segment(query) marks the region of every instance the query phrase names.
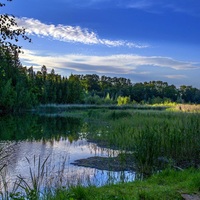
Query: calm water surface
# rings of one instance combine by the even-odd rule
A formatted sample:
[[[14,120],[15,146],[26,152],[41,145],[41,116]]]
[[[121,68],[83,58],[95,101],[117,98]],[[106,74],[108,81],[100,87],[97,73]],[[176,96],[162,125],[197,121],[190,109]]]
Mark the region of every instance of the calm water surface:
[[[27,115],[29,116],[17,117],[9,116],[0,118],[0,134],[1,146],[7,146],[9,156],[3,161],[7,163],[6,179],[11,182],[15,181],[18,174],[28,180],[30,179],[30,167],[32,171],[37,171],[39,160],[39,158],[42,164],[46,158],[49,157],[46,163],[46,169],[48,172],[49,180],[51,177],[53,185],[59,184],[59,178],[62,177],[62,184],[73,185],[79,184],[86,185],[94,185],[99,186],[110,183],[122,181],[133,181],[135,177],[135,172],[118,172],[102,170],[98,170],[93,168],[80,167],[72,165],[75,160],[96,156],[104,156],[102,157],[116,156],[119,152],[110,149],[98,147],[96,144],[87,142],[87,141],[83,136],[87,135],[88,132],[95,131],[95,124],[92,127],[82,119],[62,117],[48,117],[32,115]]]

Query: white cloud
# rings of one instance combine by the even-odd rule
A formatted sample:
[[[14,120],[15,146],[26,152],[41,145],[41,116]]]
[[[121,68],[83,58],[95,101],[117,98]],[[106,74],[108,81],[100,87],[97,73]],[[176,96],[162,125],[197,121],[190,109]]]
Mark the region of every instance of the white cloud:
[[[19,26],[21,26],[25,28],[27,33],[31,35],[34,35],[42,37],[49,37],[55,40],[57,40],[65,42],[76,42],[90,45],[93,44],[100,45],[104,45],[112,47],[117,47],[124,46],[138,48],[146,48],[149,46],[145,45],[142,45],[129,42],[122,40],[114,40],[102,39],[95,33],[85,28],[84,29],[78,26],[74,27],[75,26],[68,26],[62,25],[60,24],[56,26],[53,24],[47,25],[49,24],[42,23],[41,21],[31,18],[16,18],[17,22]]]
[[[49,68],[53,68],[65,69],[82,72],[82,73],[90,71],[94,73],[104,73],[127,74],[132,74],[141,69],[141,67],[145,67],[145,73],[148,73],[148,67],[157,67],[166,68],[170,69],[183,71],[185,70],[200,69],[200,63],[196,63],[186,62],[175,60],[171,58],[165,57],[148,56],[131,55],[133,54],[123,55],[124,54],[105,56],[99,56],[77,55],[73,54],[61,55],[49,55],[43,56],[41,52],[33,52],[25,49],[25,53],[20,55],[21,60],[24,64],[30,66],[32,65],[39,69],[42,65],[46,65],[48,69]],[[171,75],[167,75],[166,77],[171,78],[176,78]],[[181,78],[181,76],[178,77]]]
[[[154,66],[163,67],[171,68],[177,70],[184,70],[195,69],[200,67],[200,63],[189,62],[176,60],[169,57],[152,56],[148,57],[142,57],[145,59],[142,61],[140,61],[140,64],[146,65],[150,65]]]
[[[173,79],[180,79],[187,78],[187,76],[185,75],[165,75],[166,78]]]

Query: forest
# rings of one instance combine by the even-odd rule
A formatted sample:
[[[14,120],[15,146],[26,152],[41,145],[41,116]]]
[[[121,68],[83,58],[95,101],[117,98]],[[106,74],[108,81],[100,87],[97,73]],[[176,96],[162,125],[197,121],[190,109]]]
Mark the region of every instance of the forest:
[[[99,105],[108,104],[115,104],[119,105],[128,104],[153,104],[169,102],[200,104],[200,90],[191,86],[182,85],[178,88],[174,85],[170,85],[166,82],[160,81],[153,81],[141,83],[132,83],[130,79],[104,76],[99,76],[95,74],[78,75],[72,74],[68,77],[65,77],[57,74],[53,68],[49,74],[46,65],[41,66],[41,71],[34,72],[33,67],[28,68],[22,65],[18,57],[18,52],[15,50],[7,48],[6,50],[1,46],[0,51],[0,108],[1,112],[19,112],[31,108],[40,104],[95,104]]]

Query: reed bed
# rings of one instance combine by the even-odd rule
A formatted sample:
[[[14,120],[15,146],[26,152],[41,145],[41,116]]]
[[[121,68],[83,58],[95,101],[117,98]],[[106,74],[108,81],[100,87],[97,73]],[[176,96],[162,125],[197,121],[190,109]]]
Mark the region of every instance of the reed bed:
[[[98,131],[102,134],[92,134],[88,136],[101,144],[124,151],[128,151],[133,153],[135,159],[134,160],[137,164],[139,171],[146,173],[151,173],[165,167],[172,166],[179,169],[190,167],[200,167],[200,114],[196,113],[184,113],[149,111],[132,111],[109,111],[107,114],[108,125]]]

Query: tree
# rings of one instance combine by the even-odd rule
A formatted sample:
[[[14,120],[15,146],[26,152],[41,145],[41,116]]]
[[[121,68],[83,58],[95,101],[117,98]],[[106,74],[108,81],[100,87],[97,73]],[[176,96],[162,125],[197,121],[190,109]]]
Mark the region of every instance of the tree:
[[[83,89],[81,85],[81,83],[78,77],[74,75],[70,75],[69,79],[68,80],[68,96],[67,103],[80,103],[83,99]]]
[[[11,79],[6,82],[5,81],[4,87],[0,87],[0,110],[4,112],[9,112],[13,110],[13,107],[15,103],[16,94],[12,86],[11,81],[12,83]]]
[[[181,87],[180,85],[179,94],[181,98],[184,103],[198,103],[199,101],[199,97],[198,93],[199,95],[199,90],[196,88],[191,87],[193,86],[188,86],[182,85]]]
[[[21,52],[21,46],[19,46],[16,44],[19,40],[20,36],[21,37],[25,40],[27,40],[31,43],[31,39],[26,35],[25,30],[24,28],[19,28],[14,16],[13,15],[5,14],[1,14],[0,17],[0,49],[3,50],[8,48],[15,52],[15,51],[20,52]],[[0,2],[0,7],[2,7],[6,5]],[[13,1],[11,0],[6,0],[9,1]]]
[[[119,96],[117,99],[118,106],[125,105],[130,103],[130,97],[127,97]]]
[[[32,105],[34,97],[33,93],[29,90],[30,88],[28,82],[28,75],[27,77],[28,72],[26,68],[21,65],[18,55],[21,51],[21,46],[17,45],[19,38],[22,38],[31,42],[30,38],[25,34],[25,29],[19,27],[13,15],[5,14],[1,14],[0,17],[0,76],[0,112],[12,112],[23,109]],[[0,8],[1,8],[6,5],[0,2]],[[13,0],[6,0],[11,1]]]
[[[100,80],[98,75],[94,74],[90,75],[91,74],[86,74],[86,75],[81,77],[81,83],[83,87],[85,90],[85,91],[89,92],[100,91],[99,80]]]
[[[43,74],[43,78],[45,81],[47,74],[47,69],[45,65],[44,64],[41,68],[42,76]]]

